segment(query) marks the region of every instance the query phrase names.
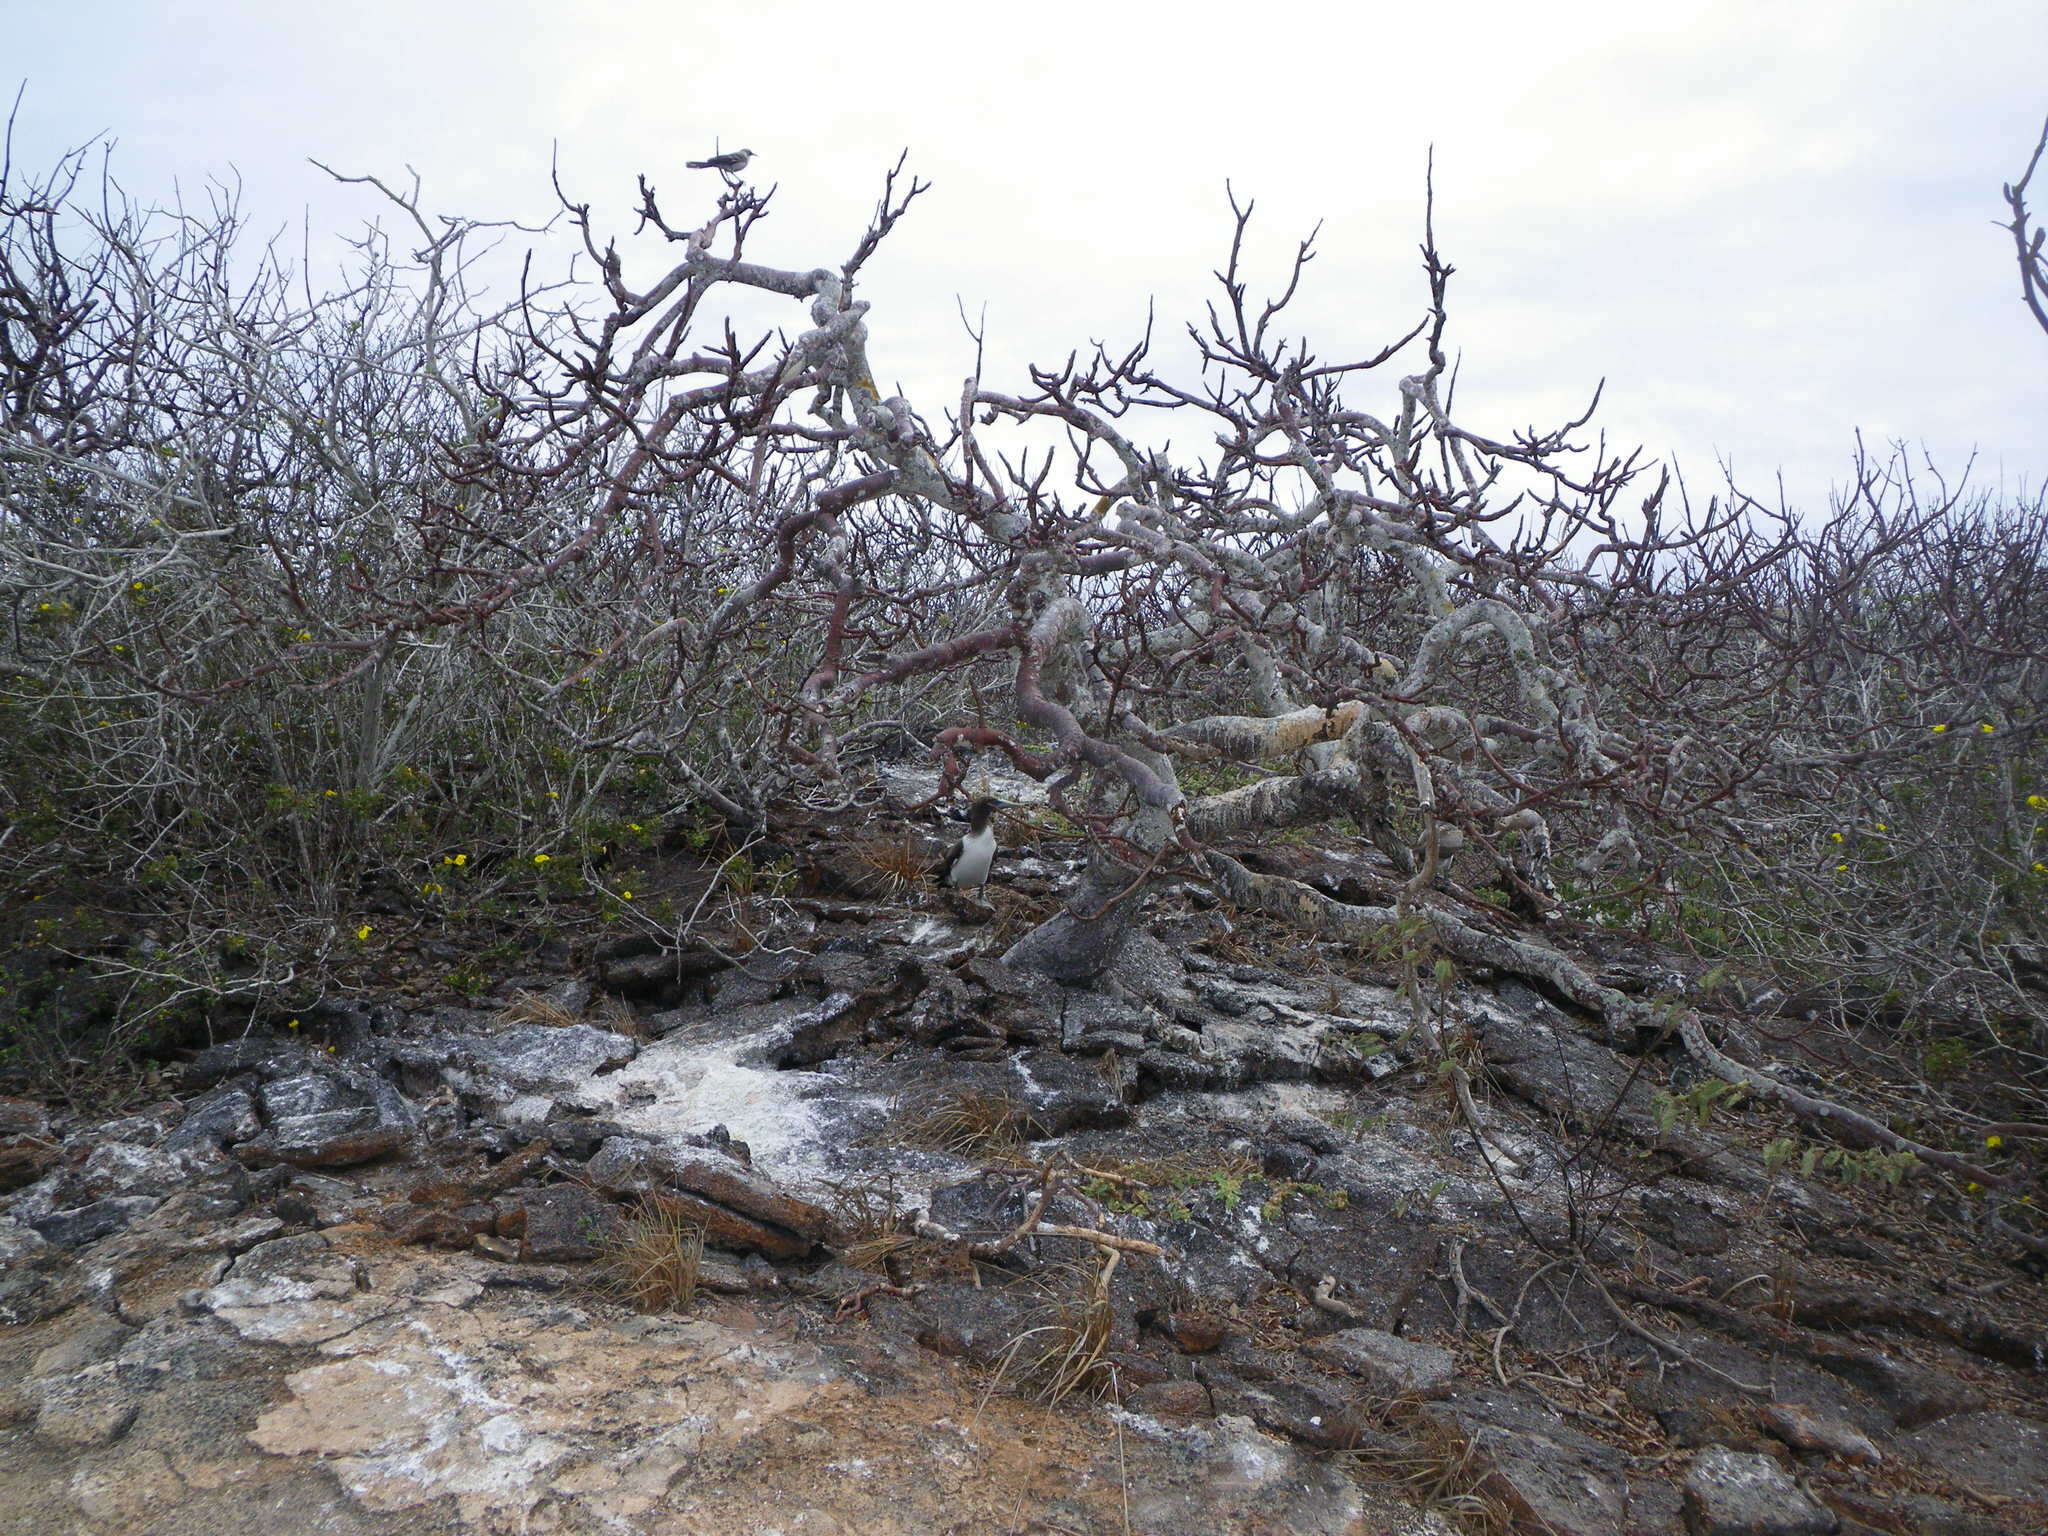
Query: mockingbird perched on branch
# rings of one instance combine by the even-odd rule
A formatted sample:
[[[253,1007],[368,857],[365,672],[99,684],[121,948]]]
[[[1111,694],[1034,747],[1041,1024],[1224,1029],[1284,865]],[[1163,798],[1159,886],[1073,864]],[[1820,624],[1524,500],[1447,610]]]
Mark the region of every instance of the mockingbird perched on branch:
[[[688,168],[716,170],[723,174],[735,174],[744,170],[752,157],[752,151],[744,148],[736,151],[719,154],[704,160],[687,162]]]

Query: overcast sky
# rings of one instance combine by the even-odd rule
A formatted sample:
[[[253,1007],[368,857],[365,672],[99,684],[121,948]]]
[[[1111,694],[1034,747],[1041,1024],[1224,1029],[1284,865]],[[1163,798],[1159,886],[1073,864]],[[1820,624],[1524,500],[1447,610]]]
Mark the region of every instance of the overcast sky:
[[[133,194],[156,201],[239,172],[245,212],[265,231],[311,223],[316,245],[378,213],[370,194],[328,185],[307,159],[392,177],[416,167],[432,209],[543,222],[552,153],[572,194],[629,229],[636,172],[654,180],[675,223],[717,188],[682,163],[719,145],[756,150],[752,179],[781,187],[750,256],[802,268],[844,261],[899,150],[934,187],[866,273],[874,363],[934,420],[955,400],[972,355],[957,314],[987,312],[990,387],[1024,388],[1023,363],[1138,335],[1150,302],[1168,331],[1199,314],[1228,241],[1225,180],[1258,204],[1254,280],[1283,281],[1291,243],[1323,223],[1296,323],[1326,360],[1372,352],[1418,317],[1425,153],[1435,144],[1438,242],[1455,267],[1452,339],[1462,353],[1461,417],[1494,434],[1575,412],[1603,377],[1608,436],[1678,461],[1695,487],[1712,486],[1721,458],[1765,494],[1781,471],[1795,503],[1813,508],[1844,475],[1855,440],[1905,440],[1952,476],[1975,456],[1976,483],[2018,492],[2048,476],[2048,341],[2023,312],[1999,186],[2019,173],[2048,112],[2048,5],[2041,0],[1624,0],[1620,3],[1077,4],[701,3],[697,0],[361,0],[346,9],[248,0],[0,0],[9,70],[27,80],[14,153],[32,167],[99,133],[118,139],[115,170]],[[1354,402],[1379,413],[1393,402],[1393,371]]]

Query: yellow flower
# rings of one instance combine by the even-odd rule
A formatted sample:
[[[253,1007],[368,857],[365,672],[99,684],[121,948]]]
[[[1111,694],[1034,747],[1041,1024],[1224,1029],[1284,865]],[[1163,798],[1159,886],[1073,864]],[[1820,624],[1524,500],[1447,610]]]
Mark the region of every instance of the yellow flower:
[[[1845,841],[1845,835],[1839,831],[1835,831],[1830,834],[1831,841],[1839,844]]]
[[[635,823],[629,823],[629,829],[637,834],[643,830],[641,824]],[[2043,802],[2044,806],[2048,806],[2048,802]],[[2033,797],[2038,800],[2041,797]]]
[[[1983,1186],[1973,1181],[1966,1185],[1968,1193],[1975,1195],[1983,1193]]]
[[[1980,732],[1987,734],[1994,733],[1995,727],[1989,723],[1980,723]]]
[[[336,797],[338,792],[333,789],[327,789],[324,793],[326,797]]]
[[[300,1026],[300,1020],[296,1017],[287,1021],[286,1028],[293,1030],[297,1030]]]
[[[466,853],[458,853],[452,856],[444,856],[443,864],[460,868],[466,866],[468,861]]]
[[[365,924],[357,929],[355,935],[358,942],[366,941],[370,936],[373,930],[371,925]]]
[[[301,630],[297,632],[296,639],[300,642],[307,642],[311,640],[312,636],[310,630]]]
[[[145,586],[144,582],[138,579],[131,582],[131,590],[138,591],[144,590]]]
[[[2027,797],[2026,804],[2032,809],[2044,811],[2048,811],[2048,796],[2034,794]]]
[[[1875,830],[1879,832],[1884,832],[1888,830],[1886,823],[1879,822],[1875,824]]]
[[[2032,866],[2033,872],[2038,873],[2048,874],[2048,863],[2044,863],[2040,861],[2035,861]]]
[[[559,799],[559,793],[551,790],[547,792],[547,797],[550,799]]]
[[[1933,733],[1940,734],[1947,732],[1949,727],[1945,722],[1932,726]]]
[[[1849,867],[1846,863],[1841,863],[1836,866],[1836,872],[1846,872]]]
[[[2002,1145],[2002,1136],[1995,1134],[1987,1136],[1985,1144],[1989,1148],[1996,1149]]]
[[[625,890],[620,893],[622,901],[630,901],[634,899],[634,893],[630,890]]]
[[[534,854],[532,861],[536,866],[543,865],[551,861],[551,856],[544,853]]]

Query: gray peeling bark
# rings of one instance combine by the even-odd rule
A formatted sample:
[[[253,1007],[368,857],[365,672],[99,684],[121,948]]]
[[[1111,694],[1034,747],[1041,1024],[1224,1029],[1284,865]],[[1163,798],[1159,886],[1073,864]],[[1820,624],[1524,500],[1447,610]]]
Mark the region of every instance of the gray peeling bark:
[[[1357,701],[1347,701],[1332,708],[1308,707],[1273,716],[1214,716],[1176,726],[1161,734],[1171,747],[1195,746],[1209,749],[1221,757],[1249,762],[1285,757],[1319,743],[1340,741],[1357,725],[1365,707]]]

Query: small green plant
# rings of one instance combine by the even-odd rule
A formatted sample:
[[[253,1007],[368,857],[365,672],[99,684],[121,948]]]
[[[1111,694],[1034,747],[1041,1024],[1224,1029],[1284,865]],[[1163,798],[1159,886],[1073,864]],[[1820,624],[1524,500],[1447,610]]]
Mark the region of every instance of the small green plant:
[[[1653,1096],[1653,1111],[1660,1134],[1668,1135],[1682,1123],[1697,1128],[1704,1128],[1718,1111],[1735,1109],[1746,1096],[1746,1090],[1720,1079],[1704,1079],[1676,1095],[1659,1089]]]
[[[730,856],[720,867],[720,876],[728,892],[737,900],[744,902],[752,899],[756,891],[760,872],[751,856],[743,851]]]
[[[1404,1219],[1411,1209],[1419,1206],[1424,1209],[1432,1207],[1447,1185],[1447,1179],[1438,1178],[1420,1190],[1406,1190],[1398,1197],[1391,1213],[1395,1219]]]
[[[1971,1059],[1971,1050],[1964,1041],[1952,1039],[1942,1039],[1930,1043],[1923,1052],[1922,1067],[1929,1082],[1939,1085],[1959,1077],[1968,1067]]]
[[[1775,1174],[1797,1157],[1800,1175],[1809,1179],[1821,1174],[1832,1174],[1846,1184],[1879,1183],[1896,1188],[1918,1161],[1912,1151],[1885,1152],[1869,1149],[1803,1147],[1798,1137],[1786,1136],[1769,1141],[1762,1150],[1766,1172]]]
[[[1332,1128],[1355,1140],[1359,1140],[1386,1127],[1391,1121],[1391,1111],[1368,1112],[1361,1110],[1344,1110],[1331,1113],[1323,1117]]]
[[[1215,1192],[1228,1208],[1234,1208],[1247,1183],[1258,1178],[1258,1165],[1243,1155],[1227,1154],[1219,1159],[1186,1157],[1116,1161],[1106,1166],[1083,1169],[1079,1190],[1117,1214],[1154,1215],[1177,1221],[1189,1220],[1192,1213],[1181,1193],[1205,1187]]]
[[[466,963],[445,974],[443,981],[449,988],[472,1002],[478,999],[488,990],[492,983],[491,976],[472,963]]]
[[[1811,1178],[1817,1170],[1834,1173],[1845,1183],[1881,1182],[1895,1188],[1918,1160],[1911,1151],[1886,1152],[1837,1148],[1808,1148],[1801,1157],[1801,1173]]]

